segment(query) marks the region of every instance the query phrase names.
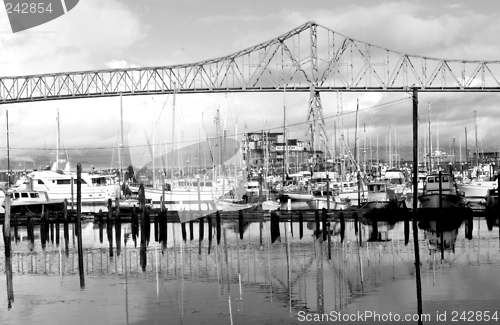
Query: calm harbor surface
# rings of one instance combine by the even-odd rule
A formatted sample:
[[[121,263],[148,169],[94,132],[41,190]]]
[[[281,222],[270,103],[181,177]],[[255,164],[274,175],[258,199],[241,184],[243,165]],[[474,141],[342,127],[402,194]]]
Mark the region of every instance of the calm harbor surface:
[[[167,223],[167,248],[156,242],[152,223],[150,240],[146,253],[146,267],[142,268],[140,260],[140,239],[132,240],[130,224],[113,225],[111,229],[99,229],[98,224],[88,223],[83,224],[83,254],[85,286],[80,288],[77,247],[72,224],[69,229],[71,234],[66,251],[61,225],[59,240],[48,238],[43,248],[38,225],[33,244],[27,237],[26,227],[19,227],[19,240],[16,244],[12,235],[12,265],[14,301],[8,301],[6,276],[0,277],[0,324],[42,323],[61,324],[219,324],[299,324],[310,320],[318,323],[379,324],[398,317],[409,317],[409,323],[417,323],[418,303],[422,303],[423,323],[434,324],[452,321],[478,320],[498,316],[500,284],[500,244],[498,226],[489,231],[486,219],[473,219],[472,239],[466,239],[467,221],[455,222],[447,227],[445,236],[456,234],[456,239],[449,248],[433,250],[430,244],[432,233],[426,223],[418,222],[421,297],[418,293],[412,223],[409,224],[410,240],[405,244],[405,222],[390,223],[378,221],[375,237],[373,224],[346,221],[344,226],[332,221],[330,239],[325,240],[314,222],[304,222],[302,239],[299,222],[279,222],[280,236],[273,242],[270,222],[244,223],[241,239],[238,222],[223,221],[219,242],[214,228],[209,241],[209,225],[205,222],[201,233],[198,221],[186,226],[186,242],[182,238],[182,226],[178,223]],[[0,260],[0,269],[5,273],[5,255]],[[3,240],[0,246],[4,250]]]

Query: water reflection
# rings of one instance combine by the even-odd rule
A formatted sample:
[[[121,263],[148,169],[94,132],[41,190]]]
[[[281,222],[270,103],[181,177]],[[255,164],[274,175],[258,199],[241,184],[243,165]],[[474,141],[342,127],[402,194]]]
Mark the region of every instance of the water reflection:
[[[83,268],[86,278],[85,291],[78,288],[78,255],[73,224],[65,225],[21,225],[12,239],[12,261],[0,258],[0,270],[7,271],[8,264],[12,266],[16,301],[9,313],[0,313],[0,323],[49,322],[56,309],[61,322],[86,323],[92,319],[79,320],[72,317],[75,310],[101,316],[96,323],[151,323],[163,321],[182,324],[252,323],[265,320],[299,323],[298,312],[309,314],[337,312],[350,313],[369,310],[381,313],[417,314],[416,269],[413,243],[407,240],[409,233],[416,229],[419,235],[423,313],[435,314],[443,311],[493,308],[498,302],[496,297],[500,285],[494,280],[500,268],[498,233],[489,231],[485,220],[470,220],[471,227],[464,220],[421,220],[415,229],[412,223],[377,220],[330,220],[324,223],[321,214],[318,220],[310,219],[303,224],[296,219],[291,222],[239,220],[229,222],[212,217],[182,224],[151,220],[149,227],[119,221],[87,223],[82,226]],[[8,292],[3,278],[0,282],[0,292]],[[0,299],[0,309],[6,309],[9,301]],[[448,253],[443,259],[438,258],[441,247]],[[457,286],[468,292],[467,298],[456,290]],[[25,314],[26,307],[38,306]],[[470,298],[475,292],[479,298]],[[378,323],[366,320],[362,323]]]

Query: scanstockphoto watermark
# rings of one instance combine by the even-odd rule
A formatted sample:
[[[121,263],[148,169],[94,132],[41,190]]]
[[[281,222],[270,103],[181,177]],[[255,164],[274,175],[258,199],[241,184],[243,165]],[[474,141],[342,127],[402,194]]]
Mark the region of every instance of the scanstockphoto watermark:
[[[4,0],[5,7],[11,26],[13,34],[14,33],[22,31],[44,24],[65,14],[74,8],[80,0]]]
[[[359,311],[355,313],[343,313],[336,311],[332,311],[329,313],[307,313],[301,310],[298,314],[298,320],[301,322],[363,322],[367,321],[394,322],[409,321],[407,322],[423,320],[424,321],[431,321],[431,314],[405,314],[403,315],[390,312],[388,313],[380,313],[373,311]]]

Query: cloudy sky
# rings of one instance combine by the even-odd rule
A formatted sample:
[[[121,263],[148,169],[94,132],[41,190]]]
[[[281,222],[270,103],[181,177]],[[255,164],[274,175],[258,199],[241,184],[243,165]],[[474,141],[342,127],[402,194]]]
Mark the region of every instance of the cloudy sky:
[[[500,3],[495,1],[313,1],[222,1],[188,0],[182,1],[160,0],[81,0],[75,8],[58,19],[26,31],[12,34],[6,12],[0,10],[0,75],[9,76],[116,68],[162,66],[194,62],[224,56],[271,39],[311,20],[349,37],[403,53],[449,59],[500,60],[500,21],[497,16],[500,11]],[[9,109],[10,156],[19,157],[43,156],[53,160],[56,143],[56,109],[60,114],[62,142],[73,159],[92,163],[97,160],[117,164],[116,147],[119,143],[120,123],[120,98],[65,100],[0,106],[0,128],[5,128],[5,110]],[[282,125],[284,95],[279,93],[253,94],[178,94],[176,101],[178,139],[182,139],[179,147],[212,134],[215,108],[226,112],[227,129],[242,131],[257,131],[265,128],[278,130]],[[439,133],[439,146],[449,152],[453,136],[465,148],[464,127],[468,129],[469,147],[475,145],[473,111],[478,110],[478,140],[484,151],[498,150],[500,131],[498,127],[500,95],[495,93],[420,93],[420,124],[428,122],[427,103],[431,104],[434,136]],[[402,93],[343,93],[342,98],[343,111],[354,111],[359,98],[361,112],[359,126],[366,125],[366,132],[361,131],[360,137],[375,146],[377,135],[380,147],[384,146],[389,128],[395,133],[401,147],[411,143],[411,101],[401,101],[391,105],[380,105],[408,97]],[[146,138],[158,145],[171,142],[172,96],[136,96],[123,98],[124,125],[126,141],[136,153],[147,155]],[[288,123],[297,125],[291,128],[291,137],[305,139],[309,93],[286,93]],[[321,94],[325,117],[334,116],[339,109],[337,93]],[[344,116],[344,124],[353,144],[354,114]],[[0,138],[2,157],[6,157],[6,132],[1,132]],[[327,120],[327,132],[332,133],[334,117]],[[155,146],[156,154],[166,149]],[[157,132],[150,132],[156,124]]]

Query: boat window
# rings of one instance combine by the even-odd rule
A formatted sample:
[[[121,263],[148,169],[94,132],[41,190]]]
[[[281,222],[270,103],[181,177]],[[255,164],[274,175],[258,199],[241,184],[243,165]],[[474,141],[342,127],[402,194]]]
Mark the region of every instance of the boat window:
[[[58,179],[57,182],[58,185],[71,184],[71,180],[69,179]]]
[[[38,178],[37,183],[40,184],[44,185],[44,183],[40,178],[39,180]]]
[[[29,193],[31,198],[38,198],[39,196],[39,194],[38,193],[32,192],[33,193]]]
[[[368,185],[368,188],[369,192],[374,193],[376,188],[376,186],[374,185]]]
[[[12,193],[14,194],[14,198],[19,198],[19,193]]]
[[[429,177],[427,180],[428,183],[434,183],[434,177]]]
[[[443,176],[442,178],[442,182],[449,182],[449,177],[447,176]]]
[[[212,182],[206,181],[204,186],[208,186],[206,187],[212,186]]]
[[[23,192],[21,194],[22,199],[23,198],[28,198],[29,197],[28,194],[29,193]]]
[[[380,191],[378,192],[385,192],[385,185],[381,185],[380,187]]]
[[[106,183],[106,178],[104,177],[98,177],[96,178],[92,178],[92,184],[97,185],[106,185],[107,181]]]

